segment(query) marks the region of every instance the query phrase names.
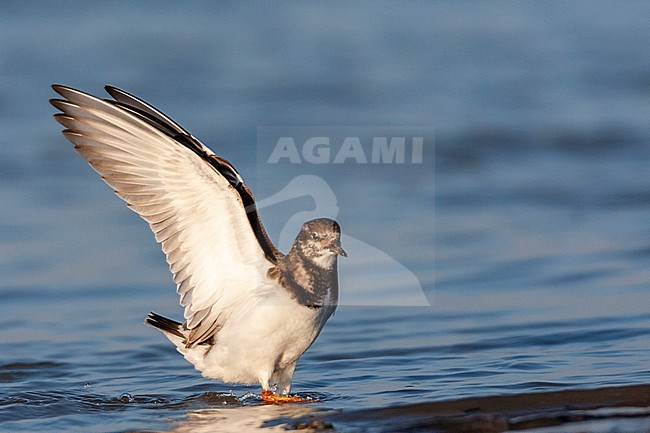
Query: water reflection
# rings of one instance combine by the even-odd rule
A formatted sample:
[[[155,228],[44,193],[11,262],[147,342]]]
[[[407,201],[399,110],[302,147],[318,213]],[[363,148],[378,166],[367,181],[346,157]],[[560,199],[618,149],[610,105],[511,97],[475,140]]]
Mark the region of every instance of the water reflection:
[[[309,405],[299,404],[295,405],[273,405],[245,406],[234,408],[203,409],[189,412],[184,420],[180,421],[171,431],[177,433],[225,432],[229,433],[234,432],[256,432],[263,428],[265,432],[275,432],[286,431],[289,425],[310,431],[309,417],[317,413],[323,413],[323,410]],[[322,421],[314,421],[315,426]]]

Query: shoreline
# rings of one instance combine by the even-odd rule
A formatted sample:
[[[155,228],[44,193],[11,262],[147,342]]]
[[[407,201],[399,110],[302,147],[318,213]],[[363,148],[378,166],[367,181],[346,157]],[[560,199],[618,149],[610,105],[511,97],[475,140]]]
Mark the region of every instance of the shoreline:
[[[475,432],[489,433],[516,430],[523,431],[544,427],[567,425],[574,423],[590,422],[588,432],[611,431],[611,422],[599,429],[598,422],[618,420],[622,423],[633,419],[642,423],[642,432],[650,432],[650,384],[628,386],[518,394],[513,395],[480,397],[409,405],[336,412],[295,419],[290,425],[296,429],[337,431],[337,426],[344,431],[361,431],[370,430],[374,432],[410,431]]]

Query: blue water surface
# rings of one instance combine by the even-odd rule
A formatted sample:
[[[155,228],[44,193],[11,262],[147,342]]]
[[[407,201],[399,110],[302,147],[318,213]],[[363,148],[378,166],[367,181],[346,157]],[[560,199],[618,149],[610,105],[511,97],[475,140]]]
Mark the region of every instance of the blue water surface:
[[[649,2],[585,2],[361,2],[348,3],[2,2],[0,12],[0,431],[237,431],[284,428],[282,420],[328,410],[346,410],[488,395],[650,383],[650,99]],[[260,212],[273,239],[282,246],[295,237],[296,224],[318,213],[334,216],[341,222],[351,257],[341,263],[342,303],[314,345],[302,358],[294,378],[294,390],[317,401],[308,405],[260,406],[256,388],[204,380],[158,332],[141,324],[149,310],[178,319],[183,315],[164,258],[144,222],[126,208],[74,152],[51,117],[51,83],[67,84],[99,95],[105,83],[122,87],[155,104],[238,168],[260,201],[281,193],[279,202],[268,201]],[[369,163],[351,157],[340,163],[269,163],[276,133],[297,137],[315,130],[330,137],[333,155],[349,135],[361,137]],[[392,133],[425,137],[423,161],[370,163],[372,136]]]

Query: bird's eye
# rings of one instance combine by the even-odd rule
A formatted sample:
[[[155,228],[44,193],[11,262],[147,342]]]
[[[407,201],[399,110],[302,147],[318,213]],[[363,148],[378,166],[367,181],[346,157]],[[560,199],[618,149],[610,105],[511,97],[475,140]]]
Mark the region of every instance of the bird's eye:
[[[311,239],[316,241],[319,240],[319,237],[317,233],[312,233],[311,235]]]

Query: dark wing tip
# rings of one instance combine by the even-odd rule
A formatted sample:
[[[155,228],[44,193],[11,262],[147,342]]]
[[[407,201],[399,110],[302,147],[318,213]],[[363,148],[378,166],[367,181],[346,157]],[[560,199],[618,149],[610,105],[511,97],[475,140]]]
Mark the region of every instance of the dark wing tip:
[[[70,90],[72,90],[70,88],[62,85],[56,84],[52,84],[51,87],[56,93],[64,97],[65,97],[65,93]],[[50,103],[52,103],[53,99],[50,99]]]
[[[64,112],[65,111],[65,107],[71,104],[68,100],[57,98],[52,98],[48,100],[50,104],[62,112]]]
[[[66,94],[72,92],[83,93],[83,92],[68,86],[57,84],[52,84],[51,87],[55,92],[64,97],[66,97]]]
[[[129,94],[123,90],[111,85],[104,85],[104,90],[112,97],[117,100],[117,96],[115,95],[127,95],[133,97],[135,96]]]

